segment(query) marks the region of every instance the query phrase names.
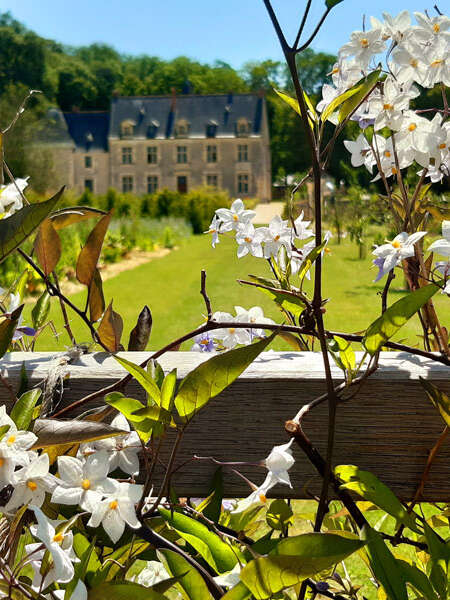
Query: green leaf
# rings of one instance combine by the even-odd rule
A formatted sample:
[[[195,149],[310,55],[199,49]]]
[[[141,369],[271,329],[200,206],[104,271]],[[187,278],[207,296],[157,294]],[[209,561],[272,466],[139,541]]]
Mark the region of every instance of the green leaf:
[[[335,474],[343,483],[339,488],[354,491],[365,500],[371,502],[395,518],[399,522],[417,533],[421,533],[416,524],[414,514],[408,513],[401,503],[392,491],[373,474],[367,471],[361,470],[356,466],[352,465],[339,465],[334,470]]]
[[[368,76],[363,78],[353,86],[356,88],[356,93],[352,94],[349,98],[345,99],[341,106],[339,113],[339,123],[341,123],[356,110],[366,97],[376,85],[381,73],[381,68],[371,72]]]
[[[241,580],[250,590],[257,600],[269,598],[283,589],[293,586],[307,578],[332,567],[361,548],[365,544],[361,540],[349,538],[334,534],[324,533],[311,533],[282,539],[273,551],[266,557],[258,558],[248,563],[241,572]]]
[[[88,600],[131,600],[167,600],[167,597],[148,588],[132,582],[121,583],[117,583],[104,583],[89,590],[88,595]]]
[[[363,343],[367,350],[371,355],[375,354],[383,345],[388,340],[440,289],[439,285],[429,284],[408,294],[393,304],[377,319],[368,327],[363,339]]]
[[[18,430],[28,430],[29,427],[32,420],[34,409],[42,393],[41,389],[33,389],[21,395],[12,408],[10,416],[14,422]]]
[[[145,407],[139,400],[125,397],[121,392],[112,392],[105,397],[105,403],[113,407],[124,415],[128,421],[132,423],[134,428],[142,440],[147,441],[149,428],[147,423],[145,421],[133,420],[133,413]]]
[[[161,393],[159,388],[151,374],[141,367],[115,354],[114,358],[131,374],[145,390],[156,404],[161,405]]]
[[[405,581],[402,569],[398,562],[394,557],[380,534],[369,526],[364,526],[361,532],[361,539],[366,542],[366,550],[369,560],[370,565],[378,581],[383,587],[389,600],[408,600],[408,595]]]
[[[84,535],[79,532],[75,532],[73,538],[73,548],[77,556],[80,560],[84,557],[89,557],[85,565],[85,579],[88,584],[91,585],[95,576],[102,570],[102,564],[97,555],[94,547],[92,552],[88,551],[92,545]]]
[[[351,372],[355,369],[356,365],[356,361],[355,354],[352,347],[350,342],[339,336],[333,336],[336,347],[329,345],[330,349],[334,352],[339,352],[339,361],[335,359],[337,363],[344,371]]]
[[[327,244],[327,240],[324,240],[320,245],[312,249],[308,254],[302,264],[298,274],[299,280],[301,285],[306,275],[315,261],[316,261],[318,257]]]
[[[50,199],[44,202],[30,204],[17,211],[10,217],[0,220],[0,263],[27,239],[40,224],[51,212],[59,201],[64,189],[64,186],[57,194]]]
[[[429,576],[431,582],[442,600],[448,600],[449,574],[450,548],[443,542],[442,542],[430,526],[424,521],[424,531],[429,553],[431,557],[429,567],[430,567]]]
[[[96,557],[95,550],[95,544],[96,542],[95,537],[92,541],[80,556],[80,562],[75,563],[75,575],[71,581],[67,584],[64,597],[64,600],[70,600],[71,596],[75,589],[77,584],[80,580],[84,582],[88,568],[92,565],[91,560],[92,555],[95,555],[94,562]]]
[[[239,583],[229,590],[222,598],[222,600],[246,600],[251,598],[251,592],[243,582],[239,582]]]
[[[285,102],[296,112],[301,116],[301,113],[298,101],[297,99],[293,98],[281,91],[274,89],[277,95]],[[308,116],[310,121],[317,121],[317,114],[313,105],[306,92],[303,92],[305,103],[308,109]]]
[[[173,369],[164,379],[161,388],[161,407],[171,412],[173,407],[175,396],[176,385],[177,379],[177,370]]]
[[[331,9],[332,8],[343,1],[344,0],[326,0],[325,5],[326,3],[327,8]]]
[[[270,337],[247,346],[227,351],[213,357],[201,364],[184,378],[181,383],[175,401],[176,407],[180,416],[189,420],[204,406],[233,382],[273,340],[277,333],[273,333]]]
[[[0,426],[0,441],[2,440],[5,435],[9,430],[11,425],[7,424],[6,425]]]
[[[420,382],[426,393],[428,398],[439,412],[447,426],[450,427],[450,401],[449,397],[430,382],[423,378],[424,377],[419,377]]]
[[[339,107],[342,103],[352,96],[357,93],[358,90],[356,86],[347,90],[332,100],[326,107],[321,114],[321,119],[324,123]]]
[[[34,306],[31,312],[33,327],[38,330],[42,325],[44,325],[49,315],[51,305],[50,301],[51,297],[48,291],[46,289],[41,295]]]
[[[409,583],[417,592],[423,595],[426,600],[438,600],[438,596],[433,589],[429,579],[425,573],[417,568],[417,567],[402,560],[397,560],[397,564],[405,581]]]
[[[189,542],[210,565],[219,573],[224,573],[232,570],[237,563],[237,557],[239,550],[222,541],[218,535],[210,531],[204,524],[181,513],[176,511],[172,511],[159,507],[159,511],[161,515],[179,534],[182,537]]]
[[[215,471],[210,488],[212,491],[208,497],[208,501],[206,505],[200,509],[200,505],[196,507],[198,511],[203,513],[206,517],[216,523],[218,523],[221,514],[223,495],[224,491],[222,466]]]
[[[12,341],[13,336],[19,321],[20,316],[22,312],[24,304],[22,304],[12,312],[10,316],[4,317],[0,322],[0,358],[2,358],[7,351]]]
[[[273,529],[281,531],[285,531],[286,527],[292,522],[293,513],[292,509],[286,501],[282,499],[276,499],[271,502],[266,514],[266,523]]]
[[[211,600],[211,595],[204,580],[198,571],[187,562],[182,556],[175,552],[170,550],[158,550],[157,554],[161,561],[164,562],[166,568],[170,575],[179,578],[179,584],[183,589],[189,600]]]

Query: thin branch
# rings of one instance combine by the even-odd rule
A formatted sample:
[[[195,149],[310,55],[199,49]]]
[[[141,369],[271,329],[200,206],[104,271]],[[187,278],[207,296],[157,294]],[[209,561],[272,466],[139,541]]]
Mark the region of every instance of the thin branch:
[[[212,312],[211,303],[208,295],[206,289],[206,272],[205,270],[201,270],[201,288],[200,292],[204,300],[207,313],[207,319],[208,321],[212,320]]]
[[[292,47],[295,51],[297,49],[299,42],[305,26],[310,9],[312,1],[313,0],[308,0],[307,5],[305,8],[301,23],[296,37],[294,43]]]
[[[34,94],[39,93],[43,93],[39,90],[30,90],[20,105],[15,115],[9,124],[5,129],[0,132],[4,134],[14,127],[19,118],[23,114],[27,102]]]
[[[285,53],[291,49],[288,44],[280,26],[279,22],[272,7],[270,0],[262,0],[266,8],[270,18],[279,40],[281,46],[284,53]]]
[[[310,45],[316,36],[325,20],[330,12],[331,12],[331,8],[327,8],[327,9],[322,16],[313,32],[306,42],[299,48],[295,50],[296,53],[300,53],[310,46]]]

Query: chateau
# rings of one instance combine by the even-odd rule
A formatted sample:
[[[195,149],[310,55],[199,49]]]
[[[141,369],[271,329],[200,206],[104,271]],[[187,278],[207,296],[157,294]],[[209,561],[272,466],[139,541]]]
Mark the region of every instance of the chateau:
[[[111,187],[123,192],[132,192],[138,194],[152,193],[164,187],[184,193],[194,188],[206,185],[225,189],[234,197],[257,197],[262,201],[269,201],[271,196],[271,168],[268,125],[265,98],[256,94],[225,94],[221,95],[199,95],[128,97],[113,97],[109,112],[76,112],[64,113],[55,109],[49,111],[50,122],[45,136],[51,148],[55,167],[59,177],[68,187],[81,191],[87,189],[102,195]]]

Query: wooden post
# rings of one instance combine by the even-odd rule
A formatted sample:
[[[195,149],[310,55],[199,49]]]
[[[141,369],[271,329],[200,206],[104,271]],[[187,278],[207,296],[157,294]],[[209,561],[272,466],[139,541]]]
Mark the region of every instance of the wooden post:
[[[356,397],[338,407],[335,464],[353,464],[377,474],[402,499],[411,499],[418,484],[429,453],[444,427],[442,418],[427,399],[418,379],[420,375],[450,395],[449,369],[443,365],[424,358],[396,352],[386,352],[381,355],[379,370],[365,383]],[[322,357],[317,353],[277,352],[269,351],[261,355],[230,388],[211,401],[187,429],[176,464],[181,464],[196,455],[213,457],[222,461],[243,461],[256,462],[266,457],[273,445],[287,442],[283,423],[294,416],[300,407],[325,391]],[[126,373],[113,357],[105,353],[94,353],[69,366],[70,377],[66,383],[64,405],[118,379]],[[55,362],[56,353],[7,353],[0,362],[11,383],[17,386],[23,361],[32,386],[39,384]],[[180,496],[203,497],[210,491],[209,486],[215,467],[211,462],[192,460],[174,474],[173,485]],[[274,496],[298,498],[306,498],[320,489],[320,483],[313,469],[297,447],[294,451],[296,463],[292,470],[293,490],[285,486],[275,487]],[[450,443],[446,440],[437,457],[424,491],[424,499],[428,501],[450,501]],[[325,403],[311,412],[304,421],[304,429],[314,445],[321,451],[325,450],[327,431],[327,408]],[[176,367],[180,379],[209,357],[206,353],[172,352],[163,356],[159,361],[166,372]],[[228,497],[243,497],[250,492],[248,485],[231,471],[225,471],[225,492]],[[262,482],[266,473],[263,468],[249,467],[241,471],[258,485]],[[144,398],[143,389],[134,381],[127,389],[127,395]],[[124,357],[138,364],[149,353],[121,353]],[[6,388],[0,386],[0,402],[8,405],[10,399]],[[167,460],[171,445],[169,437],[163,448],[162,461]],[[333,366],[333,375],[337,381],[342,379],[339,369]]]

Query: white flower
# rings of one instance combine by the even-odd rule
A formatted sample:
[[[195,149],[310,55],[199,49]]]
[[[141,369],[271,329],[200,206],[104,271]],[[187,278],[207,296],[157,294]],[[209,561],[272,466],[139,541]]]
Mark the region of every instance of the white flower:
[[[303,210],[294,222],[294,237],[299,240],[304,240],[314,236],[314,232],[307,227],[311,224],[311,221],[303,221],[304,215]]]
[[[194,343],[192,347],[191,346],[191,351],[202,352],[213,352],[216,348],[211,332],[205,332],[194,337]]]
[[[450,86],[450,60],[449,41],[445,39],[440,39],[425,51],[424,62],[428,65],[427,74],[423,82],[423,86],[430,88],[438,83],[442,83],[446,86]]]
[[[232,588],[240,582],[240,574],[242,567],[238,562],[232,570],[224,573],[221,575],[213,577],[214,580],[219,586],[227,588]]]
[[[74,567],[67,551],[63,549],[62,545],[67,534],[69,533],[64,534],[60,532],[56,533],[55,528],[38,507],[29,507],[35,513],[38,525],[36,530],[35,537],[41,541],[50,553],[53,561],[53,573],[54,581],[61,583],[67,583],[73,579],[74,575]]]
[[[431,165],[436,167],[440,166],[449,150],[450,142],[450,123],[442,123],[442,115],[436,114],[433,119],[429,122],[428,127],[418,134],[417,139],[417,148],[415,154],[415,160],[422,166],[427,168]]]
[[[119,468],[125,473],[135,476],[139,471],[139,461],[138,454],[142,448],[138,434],[134,431],[130,431],[130,427],[128,421],[122,414],[118,414],[111,422],[111,426],[131,433],[127,435],[116,436],[88,444],[84,444],[80,446],[80,454],[86,454],[103,450],[107,453],[109,462],[109,473]]]
[[[10,499],[5,508],[7,512],[11,512],[23,505],[30,504],[38,507],[42,506],[45,499],[45,493],[51,493],[55,488],[58,481],[53,475],[49,473],[49,458],[48,454],[43,454],[33,459],[30,464],[22,468],[14,474],[14,490]]]
[[[247,310],[240,306],[235,306],[236,315],[236,319],[241,322],[258,323],[265,324],[276,324],[273,320],[265,317],[262,308],[258,306],[254,306]],[[255,337],[265,337],[265,333],[263,329],[250,329],[249,332],[251,340]]]
[[[15,182],[0,187],[0,212],[6,212],[5,217],[9,217],[16,211],[22,208],[23,203],[21,194],[28,184],[28,177],[24,179],[16,179]]]
[[[212,235],[212,247],[215,248],[216,244],[219,243],[220,224],[220,220],[218,219],[217,215],[214,215],[214,216],[209,227],[208,231],[207,231],[203,233],[208,233]]]
[[[375,248],[372,253],[378,258],[373,263],[380,269],[375,281],[378,281],[396,266],[400,264],[403,259],[410,257],[414,255],[414,244],[418,242],[427,232],[417,232],[408,236],[407,232],[401,232],[391,241]]]
[[[408,108],[410,99],[417,93],[415,89],[408,92],[403,91],[398,84],[392,77],[388,76],[384,82],[382,95],[378,101],[377,114],[374,127],[376,131],[388,126],[392,130],[398,130],[402,120],[402,111]]]
[[[238,501],[235,505],[230,511],[231,514],[236,514],[242,512],[255,505],[261,504],[265,504],[267,500],[266,496],[268,492],[275,484],[273,481],[272,475],[268,473],[263,483],[252,492],[249,496]]]
[[[239,225],[249,223],[255,215],[255,211],[245,209],[243,201],[240,199],[236,199],[232,204],[230,209],[221,208],[216,211],[216,213],[221,223],[221,231],[226,232],[226,231],[237,230]]]
[[[277,483],[282,483],[292,487],[287,471],[292,467],[295,461],[292,455],[291,447],[294,437],[289,442],[285,444],[273,447],[269,455],[265,460],[265,465],[274,480],[274,485]]]
[[[445,280],[446,284],[444,288],[441,292],[442,293],[450,295],[450,261],[445,262],[441,261],[443,262],[437,262],[436,265],[436,270],[441,273]]]
[[[241,258],[249,253],[254,256],[259,258],[263,258],[262,242],[264,238],[264,234],[261,230],[262,228],[255,229],[250,222],[239,227],[236,234],[236,241],[238,245],[237,256]]]
[[[33,446],[37,439],[37,436],[31,432],[27,431],[18,430],[13,420],[7,415],[5,406],[3,404],[0,408],[0,426],[9,425],[9,429],[0,441],[0,452],[2,456],[8,456],[9,458],[14,464],[23,466],[29,463],[29,456],[27,451]]]
[[[287,225],[287,221],[282,220],[280,216],[276,215],[270,222],[268,227],[264,227],[260,228],[264,236],[264,257],[269,258],[272,256],[276,257],[281,247],[284,246],[289,253],[293,234],[291,229]]]
[[[84,583],[80,580],[79,580],[73,592],[70,596],[68,600],[88,600],[88,594],[87,589]],[[59,590],[53,590],[52,595],[47,596],[48,600],[53,600],[53,596],[58,600],[64,600],[66,591],[61,589]]]
[[[381,28],[383,39],[391,38],[397,42],[401,42],[405,34],[409,31],[411,24],[411,18],[408,10],[404,10],[400,14],[393,18],[389,13],[383,12],[384,24],[371,16],[371,23],[373,28]]]
[[[101,523],[105,531],[114,543],[118,541],[124,532],[125,524],[128,524],[131,528],[136,529],[140,527],[140,523],[136,516],[135,505],[141,498],[143,489],[143,485],[130,484],[121,482],[116,484],[115,490],[109,494],[106,498],[96,504],[93,508],[91,517],[87,524],[91,527],[98,527]]]
[[[450,257],[450,220],[444,220],[442,223],[442,232],[443,238],[439,239],[434,242],[429,246],[428,250],[444,256]]]
[[[142,571],[133,579],[140,585],[147,587],[151,587],[159,582],[164,581],[170,578],[171,576],[161,562],[150,560],[152,561],[147,561],[146,565]]]
[[[386,48],[385,43],[381,38],[381,31],[378,29],[367,31],[356,31],[351,34],[350,42],[341,47],[339,51],[339,58],[345,58],[349,56],[354,56],[357,61],[361,64],[362,68],[366,68],[372,56],[381,52]]]
[[[422,42],[428,42],[432,40],[441,38],[448,41],[450,34],[449,30],[450,28],[450,17],[443,15],[441,15],[430,18],[425,13],[414,12],[414,15],[419,25],[413,28],[413,33],[416,38]]]
[[[373,155],[372,150],[364,135],[361,133],[355,141],[344,140],[344,145],[351,154],[351,162],[352,166],[357,167],[365,165],[370,172],[372,167],[373,161]]]
[[[224,328],[219,329],[214,332],[214,337],[219,340],[225,349],[233,349],[236,345],[241,344],[245,345],[251,343],[251,337],[249,331],[244,328],[237,328],[233,326],[234,322],[242,322],[239,315],[236,317],[232,317],[229,326]]]
[[[115,480],[108,478],[109,466],[108,454],[104,451],[101,451],[89,456],[84,462],[74,457],[66,456],[62,456],[58,457],[58,470],[61,482],[56,488],[53,493],[51,502],[70,505],[74,504],[79,505],[88,512],[92,512],[101,500],[104,495],[115,489],[116,484]]]

